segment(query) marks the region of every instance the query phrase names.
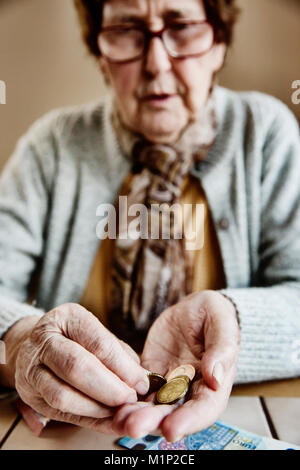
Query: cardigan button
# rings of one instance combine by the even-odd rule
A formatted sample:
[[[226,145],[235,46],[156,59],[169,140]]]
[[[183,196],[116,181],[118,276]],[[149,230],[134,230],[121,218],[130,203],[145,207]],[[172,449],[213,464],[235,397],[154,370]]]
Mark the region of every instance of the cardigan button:
[[[229,225],[229,221],[228,218],[224,217],[222,218],[221,218],[218,224],[219,228],[222,230],[228,230],[230,223]]]

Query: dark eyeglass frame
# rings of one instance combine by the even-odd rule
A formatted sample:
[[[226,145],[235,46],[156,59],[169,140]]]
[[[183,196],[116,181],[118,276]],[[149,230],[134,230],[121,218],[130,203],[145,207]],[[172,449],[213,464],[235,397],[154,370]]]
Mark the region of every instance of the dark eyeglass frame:
[[[216,43],[216,39],[214,26],[210,21],[206,20],[177,20],[166,23],[165,26],[160,30],[155,32],[151,31],[144,23],[134,25],[132,24],[124,24],[102,27],[98,37],[100,37],[103,32],[107,32],[121,30],[138,30],[144,33],[145,41],[145,46],[142,52],[137,56],[131,59],[121,60],[112,59],[101,51],[100,44],[99,47],[101,55],[107,59],[110,63],[125,64],[130,63],[136,61],[145,57],[149,48],[151,40],[154,38],[160,38],[169,56],[173,59],[181,60],[183,59],[200,57],[205,55],[211,50]],[[182,24],[191,25],[195,24],[199,25],[204,24],[208,24],[212,29],[213,35],[213,39],[211,47],[206,51],[202,53],[190,54],[172,54],[168,49],[165,43],[163,34],[164,35],[165,31],[177,24]]]

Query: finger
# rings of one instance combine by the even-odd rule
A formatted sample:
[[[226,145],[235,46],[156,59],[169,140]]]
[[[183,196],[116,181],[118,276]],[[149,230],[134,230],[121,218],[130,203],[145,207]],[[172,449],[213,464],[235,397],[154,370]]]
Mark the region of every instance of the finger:
[[[51,370],[54,374],[74,388],[80,391],[89,397],[107,406],[112,407],[119,406],[125,403],[131,403],[136,402],[137,398],[136,392],[102,364],[95,356],[76,343],[60,335],[54,335],[41,353],[40,358],[41,362]]]
[[[104,434],[115,435],[115,433],[112,427],[112,418],[97,419],[75,415],[74,414],[61,412],[51,407],[41,398],[37,397],[33,399],[25,401],[22,397],[24,402],[28,404],[34,410],[43,416],[51,420],[68,423],[85,428],[95,430],[93,431],[104,433]]]
[[[147,377],[147,371],[141,367],[131,353],[122,346],[118,338],[102,325],[96,317],[82,307],[76,304],[67,304],[59,308],[64,311],[67,318],[67,327],[65,333],[66,336],[79,344],[88,351],[97,357],[105,366],[115,374],[129,386],[135,389],[139,394],[143,394],[147,393],[149,386],[149,381]]]
[[[204,354],[201,361],[201,372],[204,379],[206,383],[211,389],[215,390],[219,390],[223,385],[227,378],[235,375],[236,366],[238,354],[237,350],[232,346],[223,344],[219,344],[208,349]]]
[[[124,424],[127,418],[132,412],[151,405],[150,403],[142,402],[136,402],[138,403],[128,405],[124,405],[121,407],[119,409],[115,414],[113,420],[113,427],[114,431],[120,435],[127,435],[124,431]]]
[[[209,313],[206,318],[205,323],[205,342],[204,353],[201,362],[201,372],[206,382],[213,390],[217,390],[221,386],[227,375],[236,365],[239,352],[240,334],[237,319],[232,305],[228,306],[230,303],[226,298],[220,295],[214,298],[213,304],[208,303],[206,307]]]
[[[139,364],[141,363],[139,355],[128,345],[128,344],[121,340],[119,340],[120,343],[122,347],[125,351],[126,352],[131,356],[133,360]]]
[[[43,398],[46,403],[52,408],[64,413],[68,413],[86,417],[97,418],[104,418],[112,416],[113,412],[111,408],[105,407],[74,389],[59,379],[49,370],[45,367],[41,366],[35,368],[32,377],[32,382],[36,390]]]
[[[131,410],[123,420],[117,423],[118,418],[117,414],[114,419],[114,429],[118,429],[122,435],[128,435],[132,438],[138,438],[157,431],[160,427],[162,420],[176,409],[176,405],[155,405],[147,402],[147,406],[139,407],[141,408]]]
[[[218,397],[218,392],[215,392],[204,386],[202,392],[199,392],[197,400],[193,399],[185,403],[177,409],[162,422],[161,427],[162,433],[168,441],[175,442],[181,440],[184,436],[198,432],[211,426],[217,420],[221,413],[225,410],[228,398],[224,397],[221,393]]]

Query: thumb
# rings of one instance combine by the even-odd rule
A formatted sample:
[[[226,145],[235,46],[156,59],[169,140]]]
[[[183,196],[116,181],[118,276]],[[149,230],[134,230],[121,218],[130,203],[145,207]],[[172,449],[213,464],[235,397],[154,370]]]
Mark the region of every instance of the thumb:
[[[232,377],[232,370],[236,363],[238,352],[238,347],[235,348],[233,345],[219,345],[210,348],[205,352],[202,358],[201,363],[201,372],[204,380],[209,387],[216,391],[220,389],[226,381],[226,379],[228,376]]]
[[[204,331],[204,352],[201,362],[201,371],[204,379],[208,386],[217,391],[229,378],[232,386],[233,376],[235,371],[239,353],[240,337],[240,332],[235,309],[231,302],[223,296],[218,294],[213,296],[213,301],[208,302],[207,309],[208,314],[205,320]]]

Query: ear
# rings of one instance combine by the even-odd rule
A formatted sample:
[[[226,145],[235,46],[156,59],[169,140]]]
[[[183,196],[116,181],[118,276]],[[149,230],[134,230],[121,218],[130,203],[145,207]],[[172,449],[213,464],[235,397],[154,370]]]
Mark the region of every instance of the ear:
[[[104,79],[106,85],[109,86],[110,84],[109,73],[107,61],[102,57],[100,55],[99,62],[99,67]],[[98,44],[99,42],[99,37],[98,39]]]
[[[223,67],[225,60],[227,49],[226,45],[223,43],[219,43],[214,46],[212,51],[213,61],[213,72],[217,72]]]
[[[109,73],[108,69],[108,65],[105,59],[101,57],[99,59],[99,67],[104,79],[106,85],[109,86],[110,84]]]

